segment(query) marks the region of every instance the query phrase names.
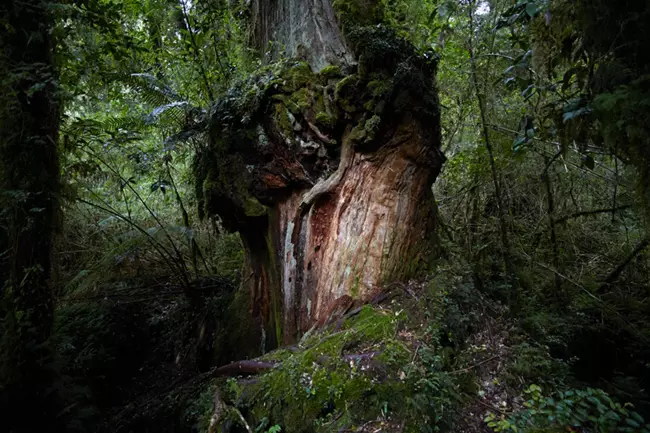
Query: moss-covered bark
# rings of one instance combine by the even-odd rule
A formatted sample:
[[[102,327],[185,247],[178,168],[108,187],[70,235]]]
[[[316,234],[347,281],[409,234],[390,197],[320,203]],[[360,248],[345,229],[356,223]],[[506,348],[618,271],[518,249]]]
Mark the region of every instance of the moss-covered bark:
[[[233,88],[213,109],[209,146],[197,160],[197,186],[206,212],[220,215],[227,229],[241,232],[248,253],[243,289],[250,293],[252,315],[261,318],[259,327],[268,347],[291,342],[329,314],[330,309],[343,295],[368,300],[387,282],[411,276],[422,269],[431,250],[430,234],[435,232],[435,213],[431,187],[444,159],[439,149],[440,135],[437,93],[434,81],[436,59],[419,55],[412,46],[385,26],[351,26],[355,8],[338,10],[341,22],[346,22],[346,45],[357,60],[352,64],[314,65],[297,59],[276,62]],[[277,18],[275,25],[290,26],[295,23]]]

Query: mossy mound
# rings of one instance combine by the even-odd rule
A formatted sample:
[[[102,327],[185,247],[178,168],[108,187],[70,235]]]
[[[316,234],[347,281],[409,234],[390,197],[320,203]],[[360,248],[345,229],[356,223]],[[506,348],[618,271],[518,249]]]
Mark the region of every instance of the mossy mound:
[[[240,431],[243,421],[232,413],[240,414],[251,428],[264,432],[275,426],[287,432],[392,431],[434,431],[444,425],[452,424],[454,417],[454,409],[461,401],[458,378],[444,371],[443,358],[436,350],[439,327],[426,325],[428,302],[424,293],[411,297],[404,292],[383,305],[366,305],[353,310],[323,329],[307,333],[297,346],[275,350],[257,361],[275,363],[276,367],[254,378],[229,379],[220,383],[220,396],[231,409],[211,431]],[[424,283],[419,290],[430,290]]]

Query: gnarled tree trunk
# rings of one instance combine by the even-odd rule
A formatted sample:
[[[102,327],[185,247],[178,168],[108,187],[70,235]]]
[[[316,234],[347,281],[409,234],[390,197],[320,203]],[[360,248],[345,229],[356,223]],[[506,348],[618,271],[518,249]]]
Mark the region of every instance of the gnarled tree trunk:
[[[332,309],[355,300],[369,300],[388,282],[409,276],[421,268],[432,246],[428,236],[434,232],[435,210],[431,187],[445,158],[439,150],[439,118],[434,59],[417,55],[413,47],[384,26],[375,25],[381,14],[371,8],[371,1],[358,1],[362,9],[334,10],[330,1],[307,0],[254,1],[253,5],[254,33],[258,49],[266,53],[268,41],[285,49],[284,55],[297,61],[284,61],[241,84],[218,103],[211,121],[211,145],[199,157],[197,167],[200,194],[209,213],[220,215],[227,229],[240,231],[247,254],[244,288],[251,296],[251,312],[267,348],[292,342],[312,326],[327,319]],[[352,13],[358,10],[368,12],[363,15]]]

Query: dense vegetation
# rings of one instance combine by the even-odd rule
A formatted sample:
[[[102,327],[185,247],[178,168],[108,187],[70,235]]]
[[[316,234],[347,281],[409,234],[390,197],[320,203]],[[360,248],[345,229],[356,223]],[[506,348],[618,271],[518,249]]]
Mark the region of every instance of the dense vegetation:
[[[342,28],[361,54],[353,73],[334,66],[313,73],[303,59],[287,58],[273,41],[260,52],[251,43],[253,8],[250,1],[186,0],[27,0],[0,6],[0,294],[0,403],[7,431],[214,432],[218,431],[295,432],[381,431],[648,432],[650,415],[650,68],[650,7],[645,0],[418,0],[333,0]],[[256,128],[222,128],[230,122],[245,125],[268,104],[277,107],[278,130],[299,131],[295,119],[319,102],[313,129],[335,137],[357,104],[371,114],[401,85],[400,76],[425,97],[401,101],[404,107],[418,105],[427,121],[441,117],[441,149],[447,158],[434,185],[436,226],[426,238],[428,259],[409,269],[408,281],[387,281],[379,297],[333,309],[331,318],[303,335],[295,346],[275,348],[276,339],[261,329],[262,340],[251,337],[250,301],[247,294],[246,248],[230,222],[216,216],[236,190],[208,199],[207,194],[215,184],[229,189],[240,174],[237,147],[258,134]],[[357,118],[356,144],[368,145],[388,122],[375,115]],[[317,92],[331,83],[340,112],[333,113]],[[419,86],[423,75],[436,81],[440,101],[426,99],[434,87]],[[231,167],[231,173],[210,179],[209,164]],[[340,96],[361,83],[366,93],[354,100]],[[262,204],[251,198],[246,216],[256,216]]]

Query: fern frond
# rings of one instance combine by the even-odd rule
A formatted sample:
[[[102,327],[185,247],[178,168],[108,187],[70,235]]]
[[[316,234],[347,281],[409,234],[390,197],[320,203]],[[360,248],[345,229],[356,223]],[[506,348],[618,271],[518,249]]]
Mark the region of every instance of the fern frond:
[[[161,106],[175,102],[180,102],[184,100],[167,85],[153,75],[146,73],[131,73],[131,74],[119,76],[117,79],[130,87],[141,96],[145,103],[156,106]]]
[[[99,136],[104,134],[113,135],[125,131],[134,131],[146,128],[148,125],[142,116],[115,116],[102,119],[77,118],[66,126],[64,129],[66,133],[76,136],[86,135],[95,136]]]
[[[187,109],[190,108],[189,104],[185,101],[178,101],[163,105],[157,107],[145,117],[145,122],[148,124],[153,124],[163,119],[170,120],[178,126],[184,125]]]

